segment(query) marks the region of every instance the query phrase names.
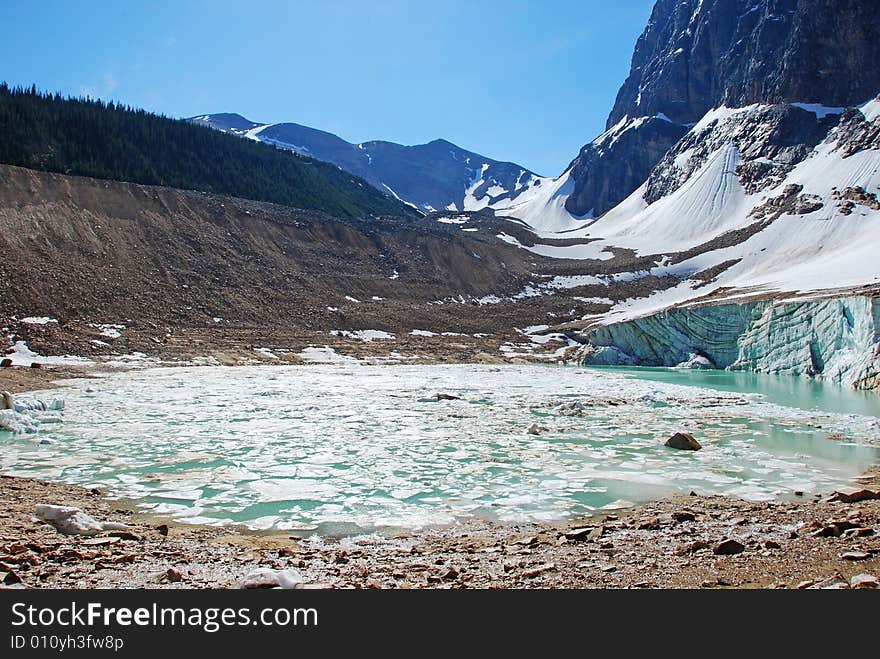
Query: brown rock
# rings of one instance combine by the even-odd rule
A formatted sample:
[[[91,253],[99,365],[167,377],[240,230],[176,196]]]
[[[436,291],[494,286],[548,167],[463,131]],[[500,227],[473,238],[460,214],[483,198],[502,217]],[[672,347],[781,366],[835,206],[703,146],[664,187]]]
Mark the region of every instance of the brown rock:
[[[874,535],[874,530],[870,528],[866,527],[859,527],[855,528],[851,528],[843,532],[843,537],[845,538],[862,537]]]
[[[869,553],[858,551],[850,551],[840,555],[840,558],[844,560],[857,561],[866,560],[871,557]]]
[[[454,568],[455,567],[450,567],[440,578],[444,581],[452,581],[458,579],[460,575],[459,571]]]
[[[710,547],[709,542],[698,540],[679,547],[675,550],[676,555],[683,556],[687,554],[695,552],[702,549],[706,549]]]
[[[88,539],[81,541],[81,544],[89,546],[101,546],[114,544],[118,543],[120,539],[116,537],[103,537],[99,538]]]
[[[38,362],[34,362],[29,366],[33,369],[40,369],[42,368],[42,364]]]
[[[880,492],[876,492],[865,488],[843,487],[834,492],[828,500],[846,503],[853,503],[865,500],[869,500],[880,499]]]
[[[183,576],[181,572],[174,568],[170,568],[165,572],[164,577],[170,582],[179,582],[183,580]]]
[[[848,589],[849,585],[846,581],[839,573],[823,580],[814,583],[807,588],[811,589]]]
[[[673,512],[671,516],[676,523],[681,523],[689,521],[696,521],[696,515],[688,511],[677,511]]]
[[[740,542],[734,539],[725,539],[713,548],[713,553],[717,555],[732,555],[741,553],[745,550],[745,546]]]
[[[0,362],[0,368],[10,367],[14,364],[13,363],[11,358],[3,358]]]
[[[2,583],[6,586],[23,583],[21,578],[14,570],[10,569],[3,575]]]
[[[537,566],[537,567],[526,570],[521,575],[526,578],[532,578],[546,572],[556,570],[556,565],[551,563]]]
[[[861,524],[849,519],[844,519],[840,520],[831,520],[829,524],[837,528],[841,534],[846,531],[850,529],[858,528]]]
[[[568,530],[564,533],[564,537],[569,540],[576,541],[584,541],[590,539],[591,533],[597,529],[593,526],[585,526],[583,527],[576,527]]]
[[[460,400],[460,397],[449,394],[443,393],[436,393],[435,396],[438,401],[443,400]]]
[[[819,529],[811,534],[814,537],[836,537],[841,535],[840,529],[834,525],[829,525]]]
[[[852,577],[850,581],[850,587],[853,589],[876,589],[880,588],[880,580],[875,576],[866,573],[862,573]]]
[[[681,450],[685,450],[696,451],[701,449],[702,447],[698,441],[689,433],[678,432],[673,435],[665,442],[665,446]]]
[[[527,537],[520,538],[514,541],[512,544],[524,546],[531,546],[537,543],[537,536],[525,536]]]

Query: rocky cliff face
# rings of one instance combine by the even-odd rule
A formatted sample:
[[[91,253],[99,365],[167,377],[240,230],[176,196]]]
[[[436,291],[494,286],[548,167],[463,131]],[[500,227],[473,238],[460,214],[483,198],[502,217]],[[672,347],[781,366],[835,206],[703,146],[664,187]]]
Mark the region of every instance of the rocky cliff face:
[[[566,203],[566,210],[578,216],[591,210],[599,216],[641,186],[650,171],[688,128],[712,109],[720,106],[739,107],[751,104],[814,103],[845,108],[872,99],[880,88],[880,67],[875,66],[876,44],[880,42],[880,22],[874,3],[857,0],[657,0],[648,26],[636,44],[630,75],[621,87],[607,123],[608,129],[627,127],[627,141],[600,154],[593,144],[585,146],[570,167],[576,187]],[[660,118],[682,128],[658,130],[658,121],[644,121],[645,116]],[[789,121],[788,132],[810,133],[809,125],[793,127]],[[613,184],[598,184],[598,179],[609,179]],[[801,142],[807,144],[812,138],[807,134]]]
[[[612,127],[593,142],[584,146],[571,166],[571,176],[575,182],[574,190],[566,202],[566,209],[578,216],[589,214],[597,218],[612,208],[646,179],[655,165],[663,156],[687,131],[685,127],[657,117],[644,117],[631,121],[625,116],[617,125]]]
[[[694,123],[709,110],[719,106],[738,107],[754,103],[814,102],[832,106],[848,106],[865,102],[880,90],[880,69],[874,65],[880,30],[876,4],[862,0],[658,0],[646,29],[636,45],[630,75],[621,88],[607,124],[613,125],[626,115],[633,117],[663,113],[677,123]]]
[[[774,105],[760,105],[728,112],[720,111],[708,115],[663,155],[648,177],[644,194],[645,201],[651,203],[674,192],[703,166],[711,155],[726,144],[732,143],[737,146],[742,162],[737,169],[740,182],[749,194],[768,186],[778,183],[821,142],[839,119],[839,114],[825,114],[812,112],[793,105],[778,104]]]

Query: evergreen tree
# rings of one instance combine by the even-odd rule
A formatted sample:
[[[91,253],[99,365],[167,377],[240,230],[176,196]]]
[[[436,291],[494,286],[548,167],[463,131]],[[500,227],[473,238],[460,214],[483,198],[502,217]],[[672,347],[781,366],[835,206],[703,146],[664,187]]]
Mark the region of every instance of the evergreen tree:
[[[42,94],[34,85],[29,88],[11,88],[4,82],[0,86],[0,163],[67,174],[195,190],[276,203],[299,208],[324,211],[332,215],[354,217],[376,214],[414,216],[410,208],[378,191],[365,181],[329,164],[269,145],[231,136],[212,129],[125,106],[89,98],[64,98],[59,94]]]

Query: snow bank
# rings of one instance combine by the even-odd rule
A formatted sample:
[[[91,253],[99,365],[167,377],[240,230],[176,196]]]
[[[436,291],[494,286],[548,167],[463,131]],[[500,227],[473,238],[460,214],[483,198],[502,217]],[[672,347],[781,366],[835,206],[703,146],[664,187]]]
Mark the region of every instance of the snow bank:
[[[350,330],[332,330],[331,334],[335,336],[343,336],[358,339],[365,342],[369,342],[375,340],[391,340],[395,338],[395,335],[384,331],[371,329],[348,331]]]
[[[31,350],[27,345],[25,341],[16,341],[5,357],[12,359],[12,366],[29,366],[36,362],[44,366],[82,366],[95,364],[94,362],[86,358],[71,355],[57,356],[43,356]]]
[[[311,363],[359,363],[359,360],[353,357],[337,354],[333,348],[328,346],[320,347],[309,346],[298,353],[298,356],[304,361]]]

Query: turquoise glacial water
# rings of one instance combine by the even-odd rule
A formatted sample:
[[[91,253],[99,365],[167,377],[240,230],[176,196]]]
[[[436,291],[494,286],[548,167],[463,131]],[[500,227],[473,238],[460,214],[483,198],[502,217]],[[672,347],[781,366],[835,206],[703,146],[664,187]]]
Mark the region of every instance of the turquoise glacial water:
[[[505,521],[556,521],[679,492],[728,494],[760,501],[824,491],[848,482],[879,458],[880,404],[875,398],[829,385],[741,373],[523,365],[381,366],[344,365],[164,368],[115,373],[101,379],[72,381],[42,396],[66,399],[64,424],[44,424],[36,435],[0,434],[0,471],[102,488],[114,495],[135,499],[143,509],[193,524],[245,524],[251,528],[346,533],[442,525],[473,517]],[[662,446],[666,437],[679,430],[693,432],[705,448],[685,453]],[[437,391],[460,396],[460,400],[436,400]],[[538,435],[526,432],[533,423],[541,427]]]

